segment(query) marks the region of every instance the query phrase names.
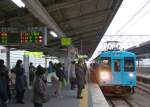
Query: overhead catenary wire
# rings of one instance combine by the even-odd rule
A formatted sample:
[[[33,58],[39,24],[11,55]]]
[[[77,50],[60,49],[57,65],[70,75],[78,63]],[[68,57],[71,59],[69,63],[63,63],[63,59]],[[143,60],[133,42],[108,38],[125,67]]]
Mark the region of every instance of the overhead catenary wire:
[[[150,0],[149,0],[135,13],[122,27],[116,32],[115,36],[116,35],[129,24],[141,11],[149,4]],[[98,49],[97,47],[93,54],[91,58],[92,59],[93,58],[95,53],[97,53],[96,50]],[[97,35],[99,35],[98,33]],[[100,40],[100,42],[101,42],[101,41]]]
[[[140,17],[132,24],[123,32],[125,32],[129,29],[131,29],[131,27],[138,23],[141,19],[145,17],[150,11],[150,9],[147,11]],[[145,35],[144,34],[144,36],[145,36]],[[148,36],[149,36],[149,35],[148,34]]]
[[[121,30],[125,28],[137,15],[150,3],[150,0],[149,0],[136,12],[124,25],[115,33],[117,34],[121,32]]]
[[[148,36],[149,38],[150,35],[146,34],[138,35],[134,34],[128,35],[130,34],[127,34],[123,35],[104,35],[109,37],[110,36],[146,36],[147,37]]]

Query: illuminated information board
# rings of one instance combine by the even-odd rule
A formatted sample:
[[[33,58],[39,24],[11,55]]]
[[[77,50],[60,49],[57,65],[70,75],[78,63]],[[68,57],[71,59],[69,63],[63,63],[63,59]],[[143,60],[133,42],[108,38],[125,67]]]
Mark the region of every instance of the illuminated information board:
[[[0,44],[6,45],[9,44],[42,44],[43,42],[43,38],[42,33],[38,32],[21,32],[17,33],[19,32],[15,33],[5,32],[0,32]]]

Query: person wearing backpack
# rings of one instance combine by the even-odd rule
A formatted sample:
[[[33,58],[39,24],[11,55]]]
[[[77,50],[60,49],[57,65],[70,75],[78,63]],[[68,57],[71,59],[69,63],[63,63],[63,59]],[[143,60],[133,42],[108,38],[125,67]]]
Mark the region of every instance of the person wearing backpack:
[[[43,107],[43,103],[49,102],[47,101],[49,100],[48,89],[47,84],[43,78],[43,76],[45,73],[45,69],[40,66],[39,67],[38,65],[37,70],[35,74],[35,78],[33,84],[33,101],[34,107]]]

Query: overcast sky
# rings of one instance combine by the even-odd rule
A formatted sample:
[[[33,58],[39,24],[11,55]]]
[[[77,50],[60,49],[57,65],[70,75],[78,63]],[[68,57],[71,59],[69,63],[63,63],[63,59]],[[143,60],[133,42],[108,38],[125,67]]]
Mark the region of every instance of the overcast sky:
[[[117,13],[114,18],[107,30],[104,36],[100,42],[91,59],[95,58],[99,53],[101,51],[105,50],[106,46],[105,42],[107,41],[114,40],[120,41],[120,43],[121,49],[125,49],[133,46],[137,46],[141,43],[150,40],[150,32],[150,0],[123,0],[123,2]],[[119,36],[121,35],[147,35],[147,36]],[[111,35],[119,35],[117,36],[109,36]],[[132,17],[135,16],[134,18]],[[133,20],[130,19],[132,18]],[[136,14],[138,15],[135,15]],[[132,21],[129,21],[130,20]]]

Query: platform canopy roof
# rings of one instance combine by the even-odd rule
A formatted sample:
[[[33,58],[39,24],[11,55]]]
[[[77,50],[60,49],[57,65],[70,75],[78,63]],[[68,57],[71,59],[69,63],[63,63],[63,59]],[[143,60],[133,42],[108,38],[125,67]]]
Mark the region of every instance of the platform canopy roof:
[[[149,49],[150,45],[150,41],[146,41],[148,42],[141,43],[139,46],[135,46],[128,49],[126,50],[133,52],[140,58],[140,57],[143,58],[150,58],[150,47]]]
[[[20,8],[16,5],[10,0],[0,0],[0,27],[37,27],[46,26],[50,29],[52,28],[56,30],[57,33],[62,34],[62,35],[58,35],[61,37],[63,35],[64,36],[72,38],[73,42],[73,45],[76,47],[85,54],[90,55],[94,52],[95,49],[102,37],[109,25],[121,4],[123,0],[34,0],[36,1],[30,0],[21,0],[26,4],[26,8]],[[46,47],[38,48],[36,49],[51,53],[53,51],[55,51],[60,52],[58,51],[62,49],[60,42],[60,38],[54,38],[50,35],[48,35],[48,44]],[[14,48],[24,48],[28,50],[33,50],[33,48],[27,47],[22,47],[18,46]],[[38,13],[37,9],[40,8],[39,12],[44,12],[42,13]]]

